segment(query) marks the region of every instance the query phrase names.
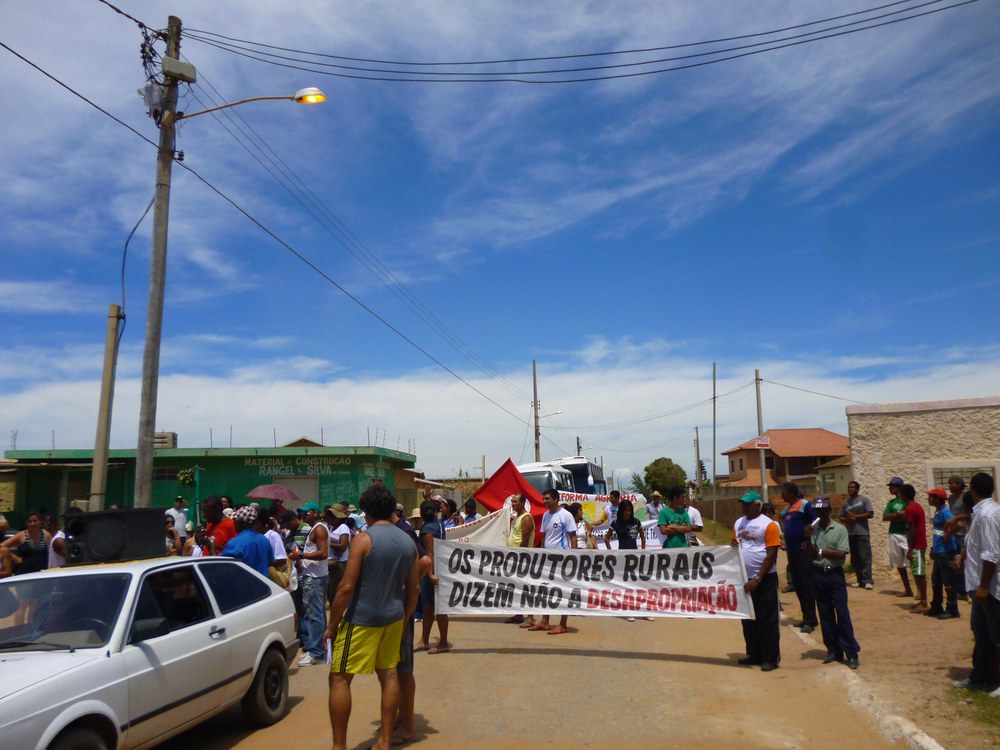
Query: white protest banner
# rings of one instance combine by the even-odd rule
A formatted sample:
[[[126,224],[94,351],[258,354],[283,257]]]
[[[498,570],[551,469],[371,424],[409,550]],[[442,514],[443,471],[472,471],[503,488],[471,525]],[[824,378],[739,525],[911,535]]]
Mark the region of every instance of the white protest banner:
[[[675,548],[652,550],[567,550],[489,547],[444,540],[435,543],[435,567],[439,580],[436,599],[438,614],[509,615],[513,614],[568,615],[745,618],[754,618],[751,598],[743,591],[746,578],[740,550],[732,547]]]
[[[448,528],[445,532],[447,540],[464,542],[487,546],[502,546],[506,545],[510,524],[510,510],[506,507],[464,525]]]
[[[641,522],[643,532],[646,542],[646,549],[652,549],[661,548],[664,539],[663,535],[659,532],[659,527],[656,520],[647,520]],[[598,548],[605,548],[605,540],[607,532],[610,527],[607,523],[593,528],[592,532]],[[616,535],[611,541],[611,549],[619,549],[619,541]]]

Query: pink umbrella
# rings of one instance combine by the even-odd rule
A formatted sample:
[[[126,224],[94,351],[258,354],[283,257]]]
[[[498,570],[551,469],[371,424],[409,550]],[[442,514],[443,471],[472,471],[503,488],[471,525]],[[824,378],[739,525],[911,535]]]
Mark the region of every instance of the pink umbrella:
[[[247,493],[246,497],[252,499],[261,499],[278,500],[282,502],[298,502],[299,498],[292,490],[285,486],[274,484],[269,484],[256,487]]]

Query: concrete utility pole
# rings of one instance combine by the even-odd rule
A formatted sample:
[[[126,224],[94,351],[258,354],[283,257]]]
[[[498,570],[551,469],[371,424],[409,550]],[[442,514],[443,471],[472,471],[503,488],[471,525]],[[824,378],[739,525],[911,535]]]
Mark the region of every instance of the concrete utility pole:
[[[701,470],[702,466],[700,456],[700,448],[699,429],[696,425],[695,430],[695,438],[694,443],[696,458],[696,467],[695,471],[696,475],[696,485],[695,498],[700,500],[701,490]]]
[[[534,426],[534,442],[535,462],[540,462],[540,439],[539,416],[539,406],[537,382],[537,375],[536,362],[534,359],[532,363],[533,381],[533,404]]]
[[[764,503],[768,502],[768,491],[766,475],[766,449],[760,447],[759,452],[761,490],[760,493]],[[757,408],[758,436],[763,436],[764,432],[762,415],[761,392],[760,387],[761,379],[759,373],[759,369],[755,369],[755,377]]]
[[[92,470],[88,510],[103,510],[106,504],[107,470],[111,420],[118,349],[118,338],[120,322],[123,316],[119,305],[112,303],[109,307],[106,332],[106,344],[103,367],[98,419]]]
[[[717,484],[716,459],[717,454],[716,445],[716,432],[717,422],[716,418],[717,400],[716,390],[717,392],[716,377],[717,368],[715,362],[713,362],[712,371],[713,395],[712,399],[713,407],[712,451],[712,485],[714,490]]]
[[[151,267],[142,376],[134,493],[134,507],[141,508],[151,507],[154,442],[159,368],[166,272],[167,243],[171,174],[174,157],[175,136],[174,123],[178,92],[178,80],[165,74],[160,124],[160,138],[157,161],[152,238]],[[170,15],[168,23],[166,58],[179,59],[181,28],[181,19]]]

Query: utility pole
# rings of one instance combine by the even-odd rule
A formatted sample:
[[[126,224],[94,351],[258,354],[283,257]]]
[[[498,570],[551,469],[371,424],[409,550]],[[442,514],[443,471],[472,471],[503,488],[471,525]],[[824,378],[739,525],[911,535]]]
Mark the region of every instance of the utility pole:
[[[134,492],[134,508],[151,508],[153,461],[160,351],[165,287],[168,223],[171,178],[175,141],[174,121],[178,94],[178,79],[165,74],[160,124],[160,137],[157,160],[152,237],[151,268],[142,377]],[[178,60],[180,47],[181,20],[175,16],[170,16],[168,22],[166,58]]]
[[[696,458],[696,489],[695,498],[700,500],[701,490],[701,472],[702,468],[700,456],[700,448],[699,429],[696,425],[695,430],[695,440],[694,442]]]
[[[576,455],[578,456],[582,455],[582,444],[579,436],[577,436],[576,439]]]
[[[106,343],[103,367],[97,429],[91,479],[88,509],[92,511],[105,509],[106,499],[108,455],[113,402],[120,322],[123,318],[120,306],[112,303],[109,308],[106,331]]]
[[[716,461],[716,433],[717,421],[716,417],[717,399],[717,382],[716,377],[717,367],[715,362],[713,362],[712,371],[713,394],[712,398],[713,410],[712,447],[712,485],[714,490],[717,484]]]
[[[761,490],[761,496],[764,503],[768,502],[768,492],[766,474],[766,449],[760,447],[759,452]],[[759,369],[755,369],[755,379],[757,407],[758,436],[763,436],[764,432],[762,415],[761,392],[760,387],[761,379],[759,373]]]
[[[534,427],[534,442],[535,462],[540,462],[540,439],[539,416],[539,406],[537,382],[537,375],[536,362],[534,359],[532,363],[533,385],[533,405]]]

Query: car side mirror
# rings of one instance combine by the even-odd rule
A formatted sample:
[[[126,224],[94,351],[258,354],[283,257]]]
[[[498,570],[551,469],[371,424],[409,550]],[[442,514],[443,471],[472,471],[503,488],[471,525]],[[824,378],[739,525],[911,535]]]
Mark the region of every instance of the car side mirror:
[[[130,634],[129,643],[134,644],[147,640],[169,634],[171,630],[168,619],[164,617],[141,619],[134,621]]]

